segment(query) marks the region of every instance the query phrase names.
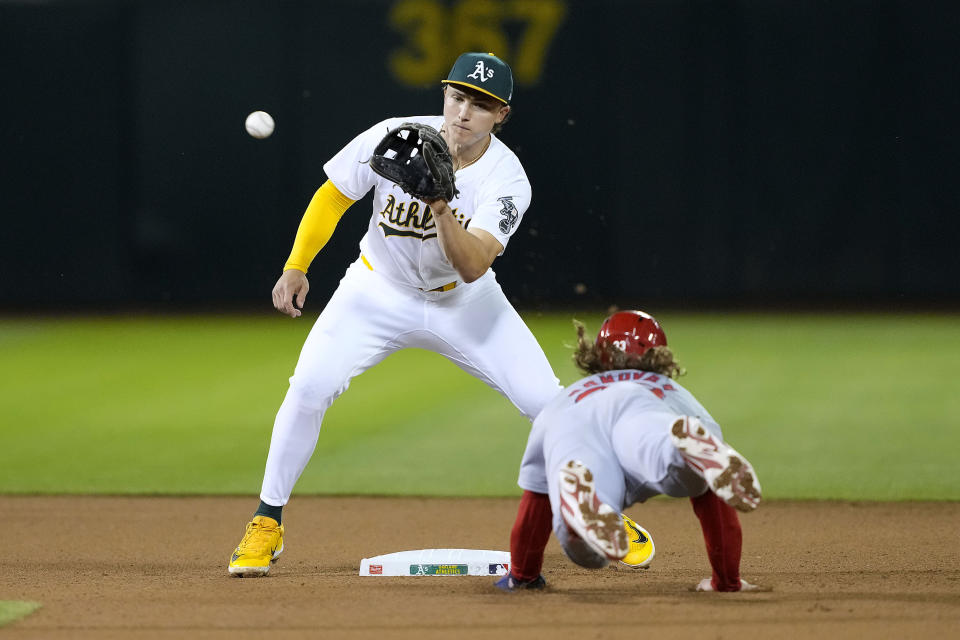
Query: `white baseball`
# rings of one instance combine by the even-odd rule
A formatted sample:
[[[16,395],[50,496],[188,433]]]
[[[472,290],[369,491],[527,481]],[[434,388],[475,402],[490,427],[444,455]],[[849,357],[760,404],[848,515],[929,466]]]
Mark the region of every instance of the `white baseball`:
[[[275,123],[271,115],[263,111],[254,111],[247,116],[245,123],[246,129],[250,136],[259,139],[263,139],[268,137],[274,132]]]

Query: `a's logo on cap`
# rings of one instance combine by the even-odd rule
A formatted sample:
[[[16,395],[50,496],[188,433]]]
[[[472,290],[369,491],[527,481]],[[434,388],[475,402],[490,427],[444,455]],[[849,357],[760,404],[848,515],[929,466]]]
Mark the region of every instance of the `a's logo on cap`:
[[[467,77],[477,79],[484,83],[488,79],[492,78],[494,74],[494,70],[486,68],[483,60],[477,60],[473,73],[467,75]]]

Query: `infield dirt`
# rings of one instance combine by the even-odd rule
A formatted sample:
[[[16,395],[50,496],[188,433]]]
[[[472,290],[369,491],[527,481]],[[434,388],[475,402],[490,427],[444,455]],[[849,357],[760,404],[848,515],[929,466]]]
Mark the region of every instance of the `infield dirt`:
[[[294,497],[284,514],[286,551],[266,579],[231,579],[225,564],[256,504],[256,497],[0,497],[4,528],[0,599],[42,602],[41,610],[0,630],[0,637],[33,638],[339,638],[614,638],[905,638],[956,637],[960,628],[960,503],[875,503],[771,502],[741,519],[744,529],[743,578],[773,588],[767,593],[707,594],[687,590],[710,572],[699,527],[687,500],[656,500],[626,511],[653,534],[658,554],[650,570],[582,570],[569,562],[551,539],[543,571],[549,586],[545,592],[506,594],[493,588],[493,578],[460,577],[362,578],[357,575],[361,558],[408,549],[452,547],[507,550],[517,499],[449,499]]]

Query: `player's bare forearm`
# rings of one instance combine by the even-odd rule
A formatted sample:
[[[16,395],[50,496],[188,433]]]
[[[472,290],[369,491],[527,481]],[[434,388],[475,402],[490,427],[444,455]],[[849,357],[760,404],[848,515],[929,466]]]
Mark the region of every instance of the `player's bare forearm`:
[[[489,233],[482,231],[474,233],[465,230],[456,219],[445,201],[441,200],[430,203],[438,233],[438,238],[443,253],[465,282],[471,282],[479,278],[487,271],[502,248],[499,242]]]

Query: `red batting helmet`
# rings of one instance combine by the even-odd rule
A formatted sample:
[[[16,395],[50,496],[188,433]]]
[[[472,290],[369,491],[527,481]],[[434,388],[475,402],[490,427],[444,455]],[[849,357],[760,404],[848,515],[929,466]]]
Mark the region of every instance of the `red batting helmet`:
[[[641,311],[620,311],[607,318],[603,323],[597,336],[596,343],[599,347],[603,343],[609,344],[630,355],[641,356],[652,347],[668,345],[666,336],[659,323],[653,316]]]

